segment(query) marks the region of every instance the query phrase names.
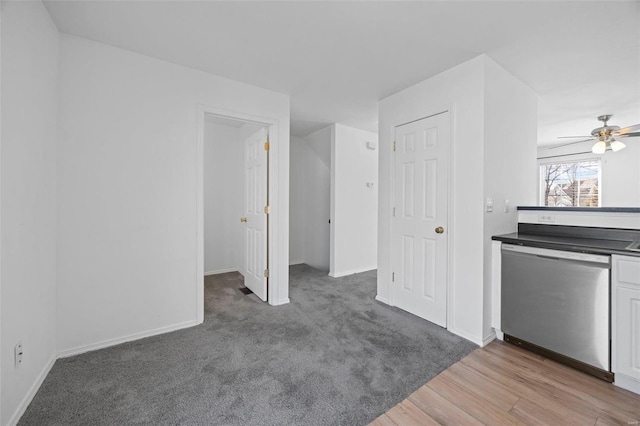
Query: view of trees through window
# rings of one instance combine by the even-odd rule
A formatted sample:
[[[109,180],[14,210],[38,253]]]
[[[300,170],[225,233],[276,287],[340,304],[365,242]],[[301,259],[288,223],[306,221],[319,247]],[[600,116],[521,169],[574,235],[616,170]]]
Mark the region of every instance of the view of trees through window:
[[[542,205],[551,206],[600,207],[600,159],[582,161],[541,164],[540,169],[541,184],[540,188]]]

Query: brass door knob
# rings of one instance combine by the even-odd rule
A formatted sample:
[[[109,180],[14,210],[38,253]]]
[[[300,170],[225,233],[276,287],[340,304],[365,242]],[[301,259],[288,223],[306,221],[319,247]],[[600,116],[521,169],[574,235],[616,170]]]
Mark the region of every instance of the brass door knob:
[[[247,218],[245,217],[243,217],[239,220],[244,223],[248,222],[247,221]]]
[[[439,234],[445,233],[444,232],[444,228],[441,226],[437,226],[439,227],[435,228],[435,232]]]

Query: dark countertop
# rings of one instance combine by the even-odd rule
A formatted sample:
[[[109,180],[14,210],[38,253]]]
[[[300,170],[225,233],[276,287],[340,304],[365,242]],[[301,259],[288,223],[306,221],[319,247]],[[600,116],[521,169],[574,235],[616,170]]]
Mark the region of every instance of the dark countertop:
[[[625,249],[632,241],[611,240],[548,235],[528,234],[515,232],[513,233],[493,236],[492,240],[500,241],[504,243],[526,246],[569,251],[596,254],[616,254],[640,257],[640,252],[627,250]]]
[[[518,206],[517,209],[519,211],[554,211],[577,212],[601,212],[624,213],[640,213],[640,207],[565,207],[531,206]]]

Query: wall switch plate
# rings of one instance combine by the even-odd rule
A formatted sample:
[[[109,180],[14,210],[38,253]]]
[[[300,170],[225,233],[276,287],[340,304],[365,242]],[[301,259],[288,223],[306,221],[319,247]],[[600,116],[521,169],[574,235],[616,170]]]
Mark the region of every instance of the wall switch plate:
[[[505,199],[504,204],[504,211],[505,213],[509,213],[510,211],[510,204],[508,199]]]
[[[485,211],[488,212],[492,212],[493,210],[493,202],[492,198],[487,198],[486,200]]]
[[[23,353],[22,342],[20,341],[15,345],[14,350],[14,355],[15,367],[19,366],[22,362],[23,357]]]

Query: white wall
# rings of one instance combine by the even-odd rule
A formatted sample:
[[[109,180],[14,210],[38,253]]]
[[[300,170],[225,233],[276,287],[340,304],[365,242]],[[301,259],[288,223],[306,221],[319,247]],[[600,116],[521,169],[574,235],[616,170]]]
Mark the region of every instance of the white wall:
[[[520,192],[530,193],[531,189],[516,181],[508,187],[501,187],[501,180],[493,177],[510,178],[490,171],[485,175],[487,168],[499,168],[501,162],[514,161],[521,165],[520,153],[532,151],[527,145],[535,141],[535,133],[516,140],[510,137],[504,142],[505,135],[501,133],[493,142],[487,142],[490,151],[503,143],[521,145],[521,149],[508,149],[501,157],[491,156],[492,160],[485,164],[485,136],[495,129],[503,106],[497,112],[492,111],[507,92],[523,95],[522,107],[518,101],[501,100],[515,103],[523,113],[529,109],[529,96],[521,85],[507,79],[486,56],[482,55],[382,100],[379,105],[380,153],[379,178],[378,299],[387,303],[393,303],[391,295],[391,185],[392,145],[395,126],[435,114],[447,110],[451,112],[452,134],[452,149],[448,231],[449,235],[449,247],[448,330],[479,344],[489,338],[486,334],[490,315],[487,310],[485,289],[490,287],[484,272],[486,256],[490,256],[490,251],[484,256],[486,238],[485,231],[484,196],[489,193],[517,199]],[[488,228],[513,226],[513,216],[502,214],[485,223]],[[495,90],[505,79],[505,87],[501,92],[485,97],[485,90]],[[526,117],[518,120],[528,125],[532,118]],[[491,119],[485,121],[487,114]],[[514,171],[508,166],[507,171]]]
[[[2,2],[2,58],[1,81],[2,90],[1,203],[1,305],[1,385],[0,424],[14,424],[28,404],[55,360],[56,322],[55,284],[56,272],[56,145],[58,98],[57,87],[58,65],[58,33],[41,2]],[[24,354],[23,361],[19,368],[14,366],[14,344],[22,340]]]
[[[331,209],[330,276],[335,277],[376,269],[377,261],[377,236],[378,216],[377,212],[378,198],[378,149],[372,150],[366,147],[367,142],[378,143],[377,134],[356,129],[335,123],[332,127],[331,154]],[[366,183],[372,183],[373,187],[368,187]]]
[[[332,126],[328,126],[303,138],[292,138],[291,149],[291,241],[290,264],[304,263],[323,271],[329,272],[330,211],[331,145]]]
[[[310,149],[303,138],[291,136],[290,149],[290,232],[289,237],[290,241],[289,245],[290,249],[289,260],[290,265],[305,263],[305,235],[306,229],[305,206],[307,162],[308,150]]]
[[[305,263],[323,271],[329,271],[330,207],[330,190],[331,168],[330,164],[331,140],[331,127],[327,127],[304,137],[308,147],[307,154],[305,176],[305,203],[304,214],[306,219],[305,228]]]
[[[283,95],[72,36],[62,35],[60,45],[60,130],[58,172],[59,221],[58,268],[58,349],[63,354],[75,353],[147,335],[196,324],[202,313],[198,292],[202,292],[202,265],[198,266],[199,194],[198,113],[202,105],[216,109],[275,119],[280,132],[272,141],[271,155],[273,160],[270,184],[273,195],[271,221],[274,238],[269,250],[277,261],[270,265],[275,304],[288,302],[288,225],[289,97]]]
[[[628,139],[621,139],[626,146],[624,150],[615,153],[610,151],[603,154],[593,154],[591,150],[594,142],[587,142],[556,148],[542,147],[538,149],[537,155],[541,162],[556,161],[571,161],[597,158],[601,158],[601,203],[603,207],[640,207],[640,141],[637,137]],[[536,197],[535,205],[539,204]],[[552,156],[556,158],[544,158]]]
[[[491,335],[491,288],[492,272],[491,261],[492,257],[491,236],[517,231],[517,206],[536,204],[537,166],[536,162],[537,128],[537,111],[538,97],[532,89],[506,71],[491,59],[486,56],[484,72],[485,95],[484,110],[485,123],[484,130],[484,198],[492,198],[494,207],[493,212],[484,212],[484,286],[483,339]],[[505,212],[505,200],[509,200],[509,212]]]
[[[240,128],[205,121],[204,144],[204,266],[205,275],[240,270],[242,233],[240,218],[243,214],[244,198],[244,185],[243,162],[244,142],[239,138]]]

